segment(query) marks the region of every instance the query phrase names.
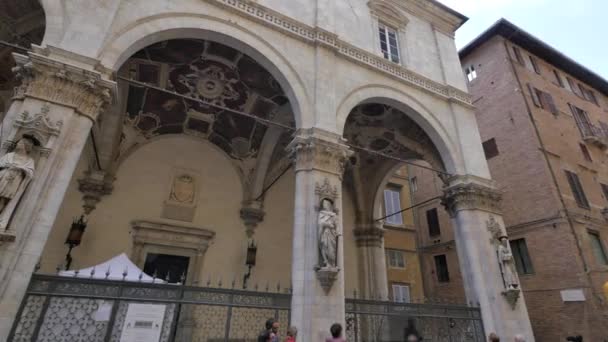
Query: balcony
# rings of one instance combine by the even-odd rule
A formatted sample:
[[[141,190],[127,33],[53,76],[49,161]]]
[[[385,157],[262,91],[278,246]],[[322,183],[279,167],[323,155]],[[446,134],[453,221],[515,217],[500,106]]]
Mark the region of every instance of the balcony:
[[[608,148],[608,133],[601,128],[589,123],[578,123],[578,127],[581,133],[583,140],[588,143],[595,145],[600,148],[604,150]]]

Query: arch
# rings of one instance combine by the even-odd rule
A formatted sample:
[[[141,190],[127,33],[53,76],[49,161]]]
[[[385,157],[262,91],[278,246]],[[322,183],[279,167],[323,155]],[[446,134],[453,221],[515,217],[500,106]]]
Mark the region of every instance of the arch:
[[[45,32],[42,44],[40,45],[44,46],[48,44],[58,44],[62,38],[64,29],[65,3],[64,1],[48,0],[40,0],[40,3],[43,9],[45,16]]]
[[[354,90],[345,97],[338,106],[337,115],[337,131],[344,135],[347,119],[354,108],[361,104],[370,103],[378,103],[390,106],[409,114],[408,117],[421,127],[430,138],[438,151],[445,166],[447,172],[454,174],[461,169],[461,163],[458,157],[457,149],[457,145],[453,143],[449,136],[448,132],[441,122],[421,103],[409,95],[397,89],[388,86],[371,84]]]
[[[270,72],[280,84],[289,100],[293,110],[297,128],[310,128],[314,123],[314,118],[309,99],[303,81],[285,57],[266,40],[252,31],[227,21],[205,15],[185,13],[169,13],[143,19],[119,32],[109,39],[102,49],[98,57],[102,65],[115,71],[119,69],[129,57],[144,47],[163,41],[180,38],[202,39],[216,42],[230,46],[250,56]]]

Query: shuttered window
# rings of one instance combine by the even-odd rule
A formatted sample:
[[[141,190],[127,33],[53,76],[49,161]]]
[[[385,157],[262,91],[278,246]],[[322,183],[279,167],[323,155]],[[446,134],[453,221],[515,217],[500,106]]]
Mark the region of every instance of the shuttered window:
[[[410,287],[409,285],[397,284],[393,284],[392,286],[393,298],[394,302],[401,303],[409,303],[410,301]]]
[[[527,84],[528,89],[531,97],[532,97],[533,103],[536,107],[542,108],[554,114],[558,114],[558,110],[553,98],[549,93],[540,90],[534,87],[529,84]]]
[[[434,208],[426,211],[426,215],[427,223],[429,231],[429,235],[433,237],[434,236],[439,236],[441,233],[437,210],[438,209]]]
[[[608,257],[605,250],[601,239],[599,233],[588,231],[591,247],[595,256],[597,262],[602,265],[608,265]]]
[[[495,139],[496,138],[492,138],[482,143],[482,145],[486,159],[487,160],[499,155],[499,153]]]
[[[592,125],[588,116],[587,112],[571,104],[569,104],[570,109],[572,113],[576,123],[583,138],[589,135],[593,135],[592,129]]]
[[[600,183],[601,189],[605,199],[608,201],[608,185]]]
[[[560,76],[558,71],[554,69],[553,71],[556,81],[559,86],[563,88],[564,86],[563,80],[562,80],[561,76]]]
[[[583,155],[584,159],[590,162],[592,162],[593,161],[590,153],[586,146],[583,144],[579,144],[581,151]]]
[[[534,273],[532,264],[525,239],[518,239],[510,241],[510,245],[513,255],[516,267],[519,274],[530,274]]]
[[[450,281],[447,260],[446,255],[436,255],[434,257],[436,272],[438,282],[448,282]]]
[[[517,47],[513,46],[512,48],[516,59],[520,64],[524,65],[524,61],[522,56],[521,53],[520,49]]]
[[[571,91],[576,95],[580,97],[582,97],[582,94],[579,87],[578,86],[574,81],[574,80],[569,77],[566,77],[567,81]]]
[[[386,218],[385,221],[386,223],[394,225],[403,225],[403,218],[401,213],[395,214],[401,210],[400,197],[401,190],[397,188],[391,188],[389,189],[385,189],[384,192],[385,216],[386,215],[396,214]]]
[[[386,253],[389,267],[394,268],[401,268],[401,269],[405,268],[405,254],[403,251],[386,249]]]
[[[587,209],[590,209],[589,203],[584,192],[582,185],[580,182],[578,175],[574,173],[569,171],[565,171],[572,193],[579,207]]]
[[[533,68],[533,69],[536,73],[540,75],[541,73],[541,71],[537,61],[533,56],[529,55],[529,59]]]

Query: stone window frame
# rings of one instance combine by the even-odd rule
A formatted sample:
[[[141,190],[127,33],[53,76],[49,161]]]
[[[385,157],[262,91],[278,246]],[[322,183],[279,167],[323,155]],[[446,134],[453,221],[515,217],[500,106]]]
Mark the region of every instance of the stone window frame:
[[[406,270],[407,266],[406,255],[406,251],[398,249],[390,248],[386,248],[386,254],[387,264],[390,269]],[[399,266],[397,261],[397,265],[392,265],[391,262],[390,253],[398,253],[402,256],[403,266]]]
[[[186,284],[191,285],[198,284],[199,275],[202,270],[204,256],[211,242],[215,236],[215,232],[206,228],[181,226],[163,222],[155,222],[140,220],[131,222],[132,229],[131,231],[132,241],[131,260],[139,267],[143,270],[147,254],[152,253],[182,256],[190,258],[188,269]]]
[[[410,283],[404,282],[394,281],[390,283],[391,289],[391,298],[393,302],[400,303],[411,303],[412,301],[412,284]],[[395,286],[403,287],[407,287],[408,289],[408,300],[406,301],[396,301],[395,294]]]
[[[394,30],[396,34],[399,62],[395,64],[407,67],[409,58],[408,59],[407,43],[405,39],[406,35],[406,27],[410,21],[402,10],[385,1],[379,0],[371,0],[368,3],[372,19],[372,30],[373,34],[374,50],[379,56],[384,57],[381,47],[379,33],[380,25],[383,25]],[[390,61],[392,59],[386,59]]]

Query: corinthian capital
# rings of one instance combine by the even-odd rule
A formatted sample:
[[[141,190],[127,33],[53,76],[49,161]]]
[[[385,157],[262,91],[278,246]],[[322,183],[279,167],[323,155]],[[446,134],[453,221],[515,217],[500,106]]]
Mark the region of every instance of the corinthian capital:
[[[318,170],[337,175],[341,178],[349,158],[353,153],[345,143],[345,140],[339,135],[329,132],[313,128],[314,129],[305,129],[298,131],[294,139],[287,148],[292,157],[295,161],[295,167],[296,171],[305,170]]]
[[[13,54],[18,65],[12,69],[21,84],[15,88],[15,98],[30,97],[73,108],[77,113],[86,116],[95,121],[104,108],[110,103],[116,87],[115,82],[103,79],[99,72],[84,69],[35,53],[31,53],[27,55]]]
[[[443,199],[441,203],[453,218],[459,210],[468,210],[477,209],[500,214],[500,203],[502,199],[502,193],[496,189],[494,181],[470,175],[464,176],[453,176],[446,180],[448,184],[444,189]]]

